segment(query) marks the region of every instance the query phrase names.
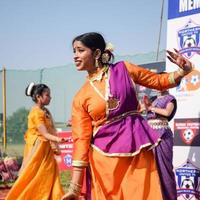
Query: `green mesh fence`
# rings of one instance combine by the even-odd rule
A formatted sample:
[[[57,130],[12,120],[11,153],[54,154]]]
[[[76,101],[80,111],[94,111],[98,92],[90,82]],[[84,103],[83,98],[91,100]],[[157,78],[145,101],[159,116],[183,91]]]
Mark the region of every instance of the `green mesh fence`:
[[[70,119],[71,115],[71,107],[72,101],[74,96],[81,86],[85,80],[86,74],[85,72],[78,72],[73,64],[69,64],[69,65],[57,67],[40,69],[36,70],[14,70],[6,69],[6,103],[7,125],[7,152],[12,155],[22,154],[23,144],[24,140],[23,137],[25,128],[20,125],[27,121],[27,118],[19,116],[12,118],[17,112],[24,112],[24,109],[28,111],[33,104],[32,99],[29,97],[25,96],[25,89],[30,82],[41,83],[45,83],[50,87],[52,99],[50,105],[48,106],[53,116],[57,126],[65,130],[68,128],[64,124]],[[2,69],[0,72],[0,81],[1,85],[0,90],[0,149],[2,152],[3,146],[3,139],[2,122],[1,120],[3,111],[3,107],[2,80]],[[149,63],[142,58],[140,62],[140,56],[136,56],[126,59],[125,57],[116,59],[116,60],[128,60],[131,62],[139,64],[143,61],[143,63]],[[150,68],[156,65],[155,67],[164,66],[164,61],[159,63],[150,64],[142,65],[145,67]],[[148,54],[150,58],[148,56],[148,61],[153,61],[155,56],[155,55]],[[164,60],[164,56],[161,56],[162,60]]]
[[[52,99],[50,105],[48,106],[53,116],[56,123],[66,129],[63,125],[70,119],[71,113],[71,106],[73,97],[83,83],[85,79],[86,73],[77,73],[77,71],[73,65],[68,65],[59,67],[34,70],[6,70],[6,103],[7,125],[7,150],[10,154],[14,155],[22,153],[24,139],[23,138],[24,133],[21,127],[19,128],[20,125],[15,123],[20,123],[19,118],[14,121],[11,120],[12,116],[16,114],[20,109],[24,109],[29,110],[33,104],[32,99],[25,95],[25,89],[30,82],[41,83],[45,83],[50,87]],[[0,79],[1,83],[0,92],[0,113],[3,113],[3,102],[2,85],[3,87],[2,78],[2,71],[0,71]],[[1,150],[3,146],[3,139],[2,122],[1,125],[0,131],[1,138],[0,136]],[[23,121],[21,124],[25,123]],[[15,132],[15,131],[16,129],[19,129]],[[16,134],[11,133],[13,132]]]

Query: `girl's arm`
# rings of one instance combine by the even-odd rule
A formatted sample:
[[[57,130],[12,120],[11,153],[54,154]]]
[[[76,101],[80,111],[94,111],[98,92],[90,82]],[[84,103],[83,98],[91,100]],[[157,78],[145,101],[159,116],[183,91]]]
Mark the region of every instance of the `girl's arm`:
[[[171,102],[169,102],[166,107],[167,108],[159,108],[152,106],[150,106],[148,107],[148,111],[151,111],[158,114],[163,116],[168,117],[170,116],[174,108],[174,104]]]
[[[41,124],[37,127],[39,132],[48,140],[56,142],[60,142],[58,143],[68,141],[68,139],[62,138],[59,137],[51,134],[47,131],[47,129],[44,124]]]

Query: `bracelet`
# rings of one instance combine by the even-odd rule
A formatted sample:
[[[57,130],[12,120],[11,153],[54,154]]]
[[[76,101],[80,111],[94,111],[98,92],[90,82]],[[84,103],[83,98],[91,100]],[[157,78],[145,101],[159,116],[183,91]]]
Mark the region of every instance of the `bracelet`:
[[[179,76],[183,77],[189,73],[195,68],[193,63],[192,62],[192,66],[190,70],[185,70],[181,68],[178,69],[177,72],[179,75]]]
[[[70,182],[68,190],[69,191],[74,194],[78,196],[79,195],[80,195],[82,187],[83,186],[77,183]]]
[[[84,168],[77,167],[72,169],[74,170],[72,171],[76,171],[83,172]]]
[[[177,71],[177,74],[178,72],[179,76],[183,77],[188,73],[186,72],[181,68],[180,67]]]

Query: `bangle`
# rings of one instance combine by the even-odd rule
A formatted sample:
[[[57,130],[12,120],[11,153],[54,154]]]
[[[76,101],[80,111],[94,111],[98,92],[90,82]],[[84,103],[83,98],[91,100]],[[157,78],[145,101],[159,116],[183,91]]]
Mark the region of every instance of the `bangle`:
[[[195,68],[193,63],[192,62],[192,66],[190,70],[185,70],[181,68],[178,69],[177,72],[179,75],[179,76],[183,77],[188,74]]]
[[[70,182],[68,190],[69,191],[74,194],[78,196],[80,195],[82,187],[83,186],[77,183]]]
[[[177,71],[177,74],[178,72],[179,76],[183,77],[188,73],[186,72],[181,68],[180,67]]]
[[[76,171],[83,172],[84,168],[79,168],[81,167],[77,168],[78,167],[74,168],[73,167],[73,171]]]

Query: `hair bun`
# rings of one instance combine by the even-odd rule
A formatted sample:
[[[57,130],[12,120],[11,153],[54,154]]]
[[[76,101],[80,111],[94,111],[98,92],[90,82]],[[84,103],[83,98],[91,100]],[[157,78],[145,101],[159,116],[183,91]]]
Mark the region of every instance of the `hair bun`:
[[[26,93],[27,96],[31,96],[32,90],[35,85],[34,81],[33,83],[32,81],[27,88]]]

